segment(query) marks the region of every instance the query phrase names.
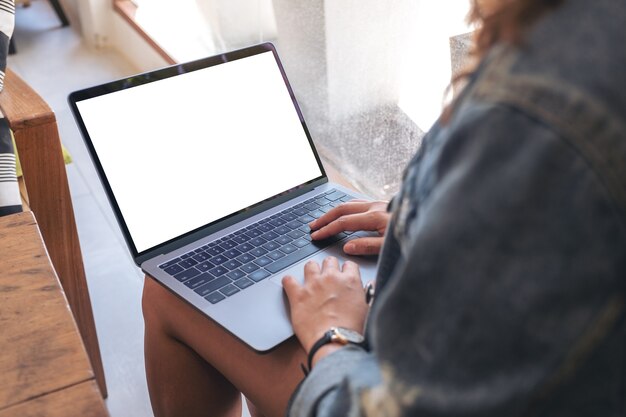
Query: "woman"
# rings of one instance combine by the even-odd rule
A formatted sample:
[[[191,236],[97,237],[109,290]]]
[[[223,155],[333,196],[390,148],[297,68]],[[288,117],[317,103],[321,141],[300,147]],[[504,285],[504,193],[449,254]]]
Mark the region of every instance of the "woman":
[[[144,294],[147,375],[155,416],[240,415],[240,391],[251,403],[252,414],[304,416],[382,416],[623,415],[626,405],[626,324],[624,308],[626,293],[626,104],[626,3],[622,0],[488,0],[473,2],[472,19],[480,25],[475,51],[479,64],[468,76],[465,90],[428,134],[421,149],[408,166],[401,191],[390,206],[391,220],[383,203],[350,202],[310,224],[316,240],[345,229],[378,230],[385,239],[380,259],[375,300],[370,311],[364,299],[356,265],[327,258],[322,265],[306,264],[304,287],[288,276],[283,280],[296,337],[267,355],[257,355],[148,278]],[[316,342],[334,325],[363,333],[367,314],[367,347]],[[377,252],[383,237],[344,248],[349,253]],[[299,366],[313,349],[312,370],[304,380]]]

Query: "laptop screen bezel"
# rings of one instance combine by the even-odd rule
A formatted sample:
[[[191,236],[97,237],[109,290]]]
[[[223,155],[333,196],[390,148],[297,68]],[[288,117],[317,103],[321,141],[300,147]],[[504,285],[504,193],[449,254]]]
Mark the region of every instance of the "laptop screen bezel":
[[[77,91],[70,94],[68,98],[70,107],[103,186],[123,235],[136,264],[140,265],[146,260],[160,254],[165,254],[278,205],[327,182],[328,178],[303,116],[274,45],[269,42],[185,63],[178,64]],[[298,116],[321,173],[318,177],[245,208],[218,219],[140,252],[138,251],[102,165],[85,125],[77,104],[82,101],[176,76],[268,52],[272,53]]]

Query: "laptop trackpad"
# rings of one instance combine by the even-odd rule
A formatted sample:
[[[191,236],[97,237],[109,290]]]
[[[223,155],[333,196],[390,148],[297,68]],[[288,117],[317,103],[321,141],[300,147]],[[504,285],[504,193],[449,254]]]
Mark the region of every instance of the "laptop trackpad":
[[[282,278],[287,275],[290,275],[297,279],[301,284],[304,282],[304,265],[311,260],[321,264],[326,257],[333,256],[338,258],[341,266],[347,259],[358,264],[360,268],[361,278],[364,285],[369,282],[374,280],[376,276],[377,257],[369,256],[351,256],[346,254],[342,249],[347,240],[344,240],[317,253],[309,257],[278,273],[269,280],[282,288]]]

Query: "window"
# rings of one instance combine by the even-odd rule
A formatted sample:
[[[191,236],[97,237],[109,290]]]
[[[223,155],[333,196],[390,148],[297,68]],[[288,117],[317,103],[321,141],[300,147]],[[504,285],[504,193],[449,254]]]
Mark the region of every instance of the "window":
[[[389,198],[398,190],[403,168],[419,146],[422,137],[436,119],[442,108],[444,93],[451,77],[453,56],[462,56],[467,47],[466,37],[456,37],[471,30],[464,22],[469,6],[468,0],[396,0],[389,2],[369,0],[179,0],[174,3],[164,0],[132,0],[136,6],[134,19],[174,61],[181,62],[265,41],[275,43],[315,141],[323,155],[350,180],[367,193],[380,198]]]

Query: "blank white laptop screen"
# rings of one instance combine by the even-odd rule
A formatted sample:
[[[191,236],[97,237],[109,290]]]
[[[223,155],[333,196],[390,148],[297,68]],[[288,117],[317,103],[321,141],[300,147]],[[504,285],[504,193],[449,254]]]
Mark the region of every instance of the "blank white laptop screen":
[[[261,54],[81,101],[76,104],[139,253],[314,179],[319,178],[322,174],[272,52]]]

